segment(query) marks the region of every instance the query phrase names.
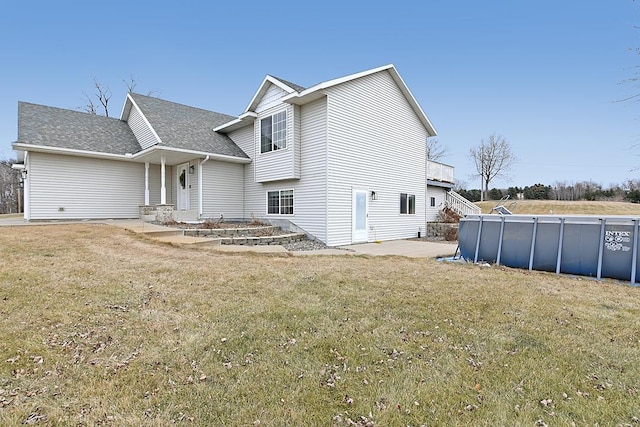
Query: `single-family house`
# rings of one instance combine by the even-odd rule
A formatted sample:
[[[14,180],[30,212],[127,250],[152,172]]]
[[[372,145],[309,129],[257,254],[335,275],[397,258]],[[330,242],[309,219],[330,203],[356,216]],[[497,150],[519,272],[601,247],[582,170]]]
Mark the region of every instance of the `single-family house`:
[[[18,153],[24,179],[24,215],[26,220],[125,218],[153,215],[161,219],[252,218],[297,228],[331,246],[361,242],[414,237],[442,204],[453,181],[453,172],[437,175],[437,164],[426,159],[426,140],[437,132],[393,65],[387,65],[305,88],[269,75],[264,79],[243,113],[235,117],[129,92],[119,119],[22,102],[18,106],[18,139],[12,146]]]

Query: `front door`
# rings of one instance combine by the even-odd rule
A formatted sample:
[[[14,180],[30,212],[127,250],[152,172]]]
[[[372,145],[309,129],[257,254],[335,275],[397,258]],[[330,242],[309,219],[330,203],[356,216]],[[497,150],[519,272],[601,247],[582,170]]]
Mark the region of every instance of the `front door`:
[[[189,164],[185,163],[177,167],[177,210],[190,210],[189,195]]]
[[[352,199],[352,243],[368,242],[368,191],[362,190],[355,190],[354,188]]]

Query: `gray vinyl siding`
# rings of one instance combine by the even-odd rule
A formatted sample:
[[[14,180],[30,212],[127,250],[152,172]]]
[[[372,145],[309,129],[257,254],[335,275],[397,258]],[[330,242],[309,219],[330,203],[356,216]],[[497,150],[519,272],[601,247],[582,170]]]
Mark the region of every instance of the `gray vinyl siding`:
[[[297,109],[299,142],[300,170],[300,179],[263,183],[256,182],[254,178],[255,162],[244,165],[244,218],[256,217],[260,218],[289,220],[308,233],[325,242],[327,234],[326,205],[327,172],[326,163],[326,101],[324,98],[303,106]],[[294,189],[294,215],[266,215],[266,196],[268,191],[288,190]],[[250,155],[255,154],[256,148],[254,126],[248,126],[230,134],[231,139],[244,151]]]
[[[245,217],[243,210],[244,165],[236,163],[222,162],[209,160],[202,166],[203,170],[203,217],[208,218],[219,218],[221,214],[227,219],[241,219]]]
[[[31,219],[125,218],[138,218],[140,205],[144,204],[144,164],[30,152],[29,157],[30,166],[29,175],[31,190]]]
[[[144,119],[143,116],[136,106],[132,106],[127,122],[129,126],[132,130],[142,149],[148,148],[159,143],[159,141],[150,127]]]
[[[275,85],[271,84],[267,89],[255,109],[256,113],[260,113],[265,110],[269,109],[277,105],[282,105],[280,99],[288,94],[287,92]]]
[[[444,188],[435,186],[427,186],[426,207],[426,222],[433,222],[438,220],[438,216],[445,203],[445,196],[448,190]],[[435,197],[435,207],[431,207],[430,202],[430,197]]]
[[[397,239],[417,236],[418,227],[424,226],[425,212],[425,147],[427,132],[389,74],[385,71],[347,82],[328,89],[328,202],[328,245],[338,245],[351,243],[352,223],[352,189],[358,189],[377,192],[377,200],[369,200],[369,241]],[[416,198],[416,215],[400,215],[400,193],[414,194]]]
[[[252,160],[252,162],[243,166],[244,195],[243,198],[243,218],[250,218],[253,216],[260,218],[264,215],[264,207],[260,204],[263,199],[261,185],[255,182],[255,164]],[[253,159],[255,158],[255,132],[254,128],[258,126],[257,125],[250,125],[230,133],[228,136],[249,156]],[[262,210],[256,210],[256,206],[260,206]]]
[[[296,155],[298,142],[295,137],[296,136],[294,107],[290,105],[278,105],[261,113],[256,121],[255,150],[256,154],[254,158],[255,166],[255,180],[258,182],[268,182],[273,181],[295,179],[299,178],[300,174],[299,156]],[[264,118],[282,111],[287,110],[287,144],[286,148],[265,153],[261,153],[261,138],[260,121]]]
[[[300,107],[300,154],[301,172],[299,181],[295,181],[294,190],[294,223],[323,242],[327,243],[327,219],[326,215],[327,197],[327,170],[326,141],[327,137],[326,114],[326,97]]]
[[[194,173],[192,174],[187,171],[187,184],[189,188],[189,210],[197,210],[199,205],[198,198],[198,170],[197,172],[198,164],[198,160],[193,160],[189,162],[189,166],[194,166]],[[177,175],[176,178],[177,181]]]
[[[151,205],[160,204],[161,200],[161,165],[157,164],[149,164],[149,183],[150,203]],[[166,203],[170,204],[174,203],[171,190],[174,186],[175,181],[172,172],[172,167],[166,166],[165,172],[166,176],[165,175],[166,196],[167,194]]]

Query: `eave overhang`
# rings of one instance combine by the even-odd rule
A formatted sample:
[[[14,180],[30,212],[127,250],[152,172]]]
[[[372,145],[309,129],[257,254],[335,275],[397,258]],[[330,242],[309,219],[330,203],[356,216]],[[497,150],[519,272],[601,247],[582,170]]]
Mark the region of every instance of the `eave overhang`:
[[[257,113],[249,111],[251,112],[246,112],[239,116],[238,118],[213,128],[213,131],[223,133],[227,133],[244,127],[248,125],[253,123],[254,119],[257,118]]]
[[[167,165],[179,164],[197,158],[206,158],[207,156],[212,160],[217,160],[226,162],[246,164],[251,162],[251,159],[206,152],[168,147],[157,145],[135,153],[116,154],[55,147],[28,144],[17,142],[13,144],[13,149],[17,151],[30,152],[37,152],[73,156],[142,163],[146,162],[159,164],[161,161],[161,156],[165,156]]]

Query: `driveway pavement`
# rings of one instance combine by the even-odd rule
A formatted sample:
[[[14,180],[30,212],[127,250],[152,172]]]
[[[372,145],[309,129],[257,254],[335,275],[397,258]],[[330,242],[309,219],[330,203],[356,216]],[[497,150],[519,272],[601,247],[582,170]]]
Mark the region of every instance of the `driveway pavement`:
[[[364,243],[310,251],[288,251],[282,246],[276,245],[262,246],[218,245],[213,248],[217,251],[235,252],[290,253],[295,256],[324,255],[358,255],[381,256],[395,255],[416,258],[424,258],[447,257],[455,254],[457,247],[457,243],[416,240],[394,240],[375,243]],[[151,238],[166,242],[183,245],[194,244],[206,244],[213,239],[199,237],[188,237],[178,234],[182,230],[148,223],[136,219],[128,220],[93,220],[71,221],[47,221],[27,222],[20,216],[0,216],[0,226],[32,226],[56,224],[89,223],[96,223],[117,226],[138,234],[144,234]]]

